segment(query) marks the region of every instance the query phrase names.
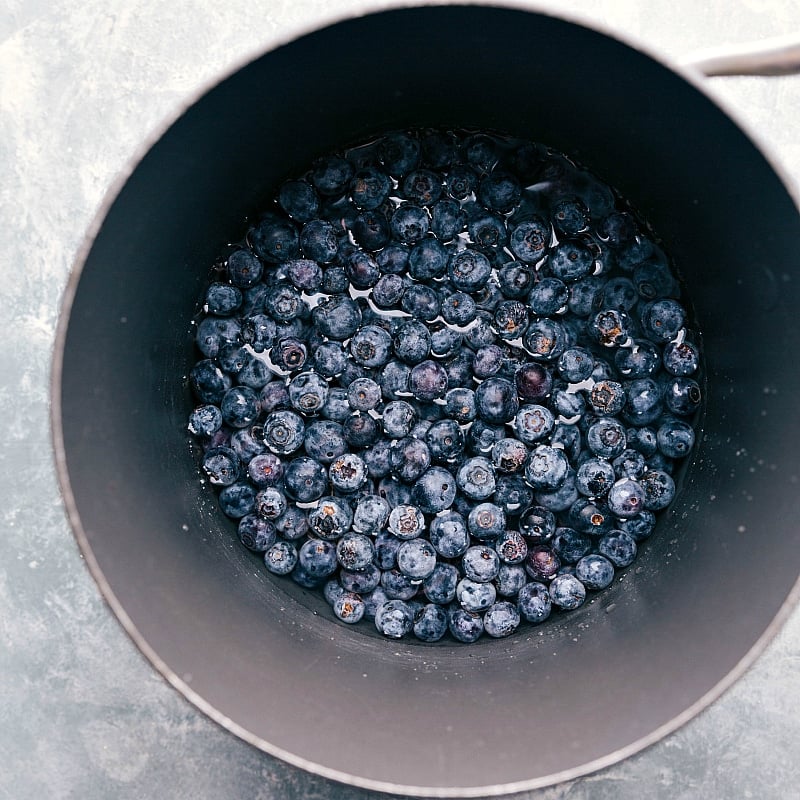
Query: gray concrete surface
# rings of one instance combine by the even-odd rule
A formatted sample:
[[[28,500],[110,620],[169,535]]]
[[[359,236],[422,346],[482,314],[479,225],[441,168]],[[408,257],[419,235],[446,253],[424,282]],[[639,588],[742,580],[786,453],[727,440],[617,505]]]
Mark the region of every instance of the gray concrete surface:
[[[103,603],[72,538],[60,500],[51,457],[48,403],[50,358],[60,298],[75,252],[109,185],[145,140],[211,77],[270,43],[331,14],[383,5],[359,0],[228,0],[224,3],[184,0],[5,0],[0,9],[0,326],[0,430],[0,797],[12,800],[166,798],[340,799],[376,797],[303,773],[257,751],[219,729],[167,686],[135,649]],[[529,800],[603,798],[788,798],[800,796],[800,613],[796,611],[763,656],[735,687],[688,725],[638,756],[582,780],[524,795]],[[710,45],[738,42],[800,30],[800,3],[794,0],[553,0],[548,7],[609,24],[673,58]],[[773,148],[793,180],[800,181],[800,77],[767,80],[747,78],[716,80],[712,87]]]

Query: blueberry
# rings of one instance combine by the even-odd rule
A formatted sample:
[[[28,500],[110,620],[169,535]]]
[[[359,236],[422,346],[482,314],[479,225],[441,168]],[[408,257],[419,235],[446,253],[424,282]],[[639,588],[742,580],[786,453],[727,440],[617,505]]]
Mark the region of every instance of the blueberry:
[[[528,323],[528,307],[519,300],[507,300],[498,304],[494,313],[494,326],[499,338],[506,340],[512,340],[520,337],[527,327]]]
[[[692,415],[699,409],[702,399],[702,394],[699,384],[691,378],[676,377],[665,385],[663,391],[664,402],[671,413],[686,416]]]
[[[394,506],[389,515],[388,524],[388,531],[402,541],[413,539],[422,534],[426,526],[423,514],[419,508],[415,506],[407,504]]]
[[[374,621],[378,608],[388,601],[389,599],[380,585],[371,591],[362,595],[365,605],[365,612],[364,617]]]
[[[486,208],[503,213],[509,213],[519,202],[521,197],[522,189],[518,179],[511,173],[496,169],[481,179],[478,190],[478,197],[480,201]]]
[[[414,616],[413,631],[414,635],[421,641],[426,642],[435,642],[441,639],[447,631],[448,627],[448,623],[447,614],[441,606],[434,603],[428,603]]]
[[[242,462],[249,464],[254,457],[265,453],[267,449],[263,439],[263,428],[257,423],[249,427],[236,430],[231,435],[229,444]]]
[[[473,321],[464,331],[465,343],[474,350],[493,344],[497,338],[493,328],[493,318],[492,314],[486,311],[478,310]]]
[[[432,574],[437,563],[436,552],[430,542],[421,538],[417,538],[402,542],[397,553],[397,566],[402,573],[413,580],[424,580]]]
[[[508,242],[508,232],[503,217],[493,213],[482,213],[468,218],[467,229],[470,241],[480,250],[490,256],[491,250],[498,250],[505,247]]]
[[[489,279],[492,269],[490,261],[482,252],[472,249],[465,249],[456,253],[450,258],[447,271],[451,282],[456,289],[465,292],[473,292],[483,287]]]
[[[552,223],[557,233],[563,236],[574,236],[585,231],[590,223],[590,213],[585,203],[579,197],[572,197],[561,200],[553,205],[551,216]]]
[[[336,542],[336,555],[339,563],[344,570],[354,571],[366,569],[372,562],[374,554],[374,545],[369,537],[359,533],[346,533]]]
[[[334,295],[322,301],[313,309],[312,314],[313,321],[318,330],[327,338],[339,341],[350,339],[358,329],[361,322],[361,313],[357,304],[350,298],[344,295]]]
[[[534,498],[537,504],[545,507],[555,512],[562,512],[569,508],[578,498],[579,494],[575,485],[575,471],[571,467],[567,472],[563,483],[558,487],[554,489],[539,490],[535,492]]]
[[[349,290],[350,286],[349,279],[343,267],[332,265],[324,268],[321,290],[324,293],[329,295],[344,294]]]
[[[556,529],[556,532],[552,540],[552,545],[553,549],[563,564],[575,564],[592,550],[592,541],[589,535],[578,531],[569,527],[561,527]]]
[[[626,384],[626,398],[624,408],[624,418],[630,423],[638,427],[645,426],[655,421],[660,416],[663,409],[661,386],[651,378],[643,377],[631,381]]]
[[[436,550],[442,557],[450,559],[459,557],[465,553],[469,546],[470,540],[465,521],[462,516],[453,510],[433,519],[431,523],[429,532],[430,540]]]
[[[363,451],[361,455],[367,467],[368,473],[371,478],[382,478],[388,475],[391,471],[391,440],[384,438],[380,438],[373,445]]]
[[[587,379],[592,373],[594,366],[594,359],[591,353],[583,347],[572,347],[565,350],[559,358],[557,366],[559,373],[563,379],[571,383],[579,383]]]
[[[475,377],[482,380],[495,375],[500,371],[507,352],[500,346],[493,344],[489,344],[477,350],[473,363],[473,370]]]
[[[272,361],[278,368],[289,372],[302,369],[306,362],[307,358],[307,349],[305,344],[294,336],[280,337],[271,348],[269,354]]]
[[[652,427],[634,427],[626,430],[626,438],[628,447],[643,455],[646,459],[651,456],[657,451],[657,441],[656,432]]]
[[[327,341],[321,344],[314,350],[313,357],[313,368],[315,372],[324,377],[329,378],[337,376],[341,374],[345,368],[348,358],[347,353],[339,342]]]
[[[432,329],[431,336],[431,353],[436,357],[444,357],[444,358],[457,356],[461,352],[463,344],[463,335],[455,330],[448,327],[441,327],[437,326]]]
[[[468,293],[461,291],[456,291],[446,296],[443,300],[441,306],[441,313],[443,318],[448,324],[462,326],[467,325],[475,319],[477,311],[477,307],[473,298]]]
[[[227,259],[227,276],[233,287],[240,289],[246,289],[256,284],[261,278],[263,271],[262,262],[250,250],[241,249],[234,251]]]
[[[296,451],[303,445],[305,436],[305,426],[301,417],[292,411],[284,410],[280,410],[270,413],[266,418],[264,424],[264,441],[270,451],[278,455],[290,454]]]
[[[257,419],[259,411],[258,402],[258,397],[255,391],[245,386],[235,386],[228,390],[223,396],[220,407],[223,420],[226,424],[236,428],[244,428],[249,426]]]
[[[242,292],[234,285],[215,282],[210,285],[206,291],[204,306],[204,310],[208,313],[220,316],[227,316],[233,313],[241,306],[243,298]]]
[[[370,534],[377,534],[387,522],[390,510],[389,505],[385,499],[377,495],[368,494],[360,498],[355,508],[352,526],[354,531]]]
[[[495,638],[501,638],[511,635],[518,627],[520,623],[520,614],[515,605],[507,601],[501,601],[495,603],[486,610],[483,620],[486,633]]]
[[[449,471],[440,467],[431,467],[416,481],[412,493],[412,500],[424,513],[433,514],[443,511],[451,506],[456,496],[456,481]]]
[[[477,640],[482,634],[484,629],[481,615],[473,612],[469,612],[462,608],[451,606],[448,611],[448,625],[451,635],[458,641],[464,643],[471,643]]]
[[[631,536],[637,542],[645,541],[653,532],[655,527],[656,517],[652,511],[644,510],[638,515],[634,517],[626,519],[621,519],[616,522],[616,527],[618,531]],[[608,553],[603,554],[610,558]]]
[[[438,294],[431,287],[420,284],[413,284],[407,288],[402,297],[400,305],[402,310],[416,318],[432,322],[440,314],[441,300]]]
[[[673,376],[685,377],[693,374],[697,370],[699,363],[699,351],[697,347],[688,341],[684,341],[680,343],[674,342],[669,342],[664,349],[663,358],[664,369]]]
[[[410,319],[403,322],[399,328],[393,345],[396,356],[405,363],[413,366],[422,362],[429,356],[431,345],[431,336],[428,328],[424,323],[414,319]]]
[[[400,480],[411,483],[418,480],[428,469],[431,463],[430,452],[425,442],[419,439],[408,436],[393,443],[390,452],[390,462],[393,474]]]
[[[371,379],[367,378],[360,378],[352,382],[347,390],[349,404],[353,410],[360,411],[368,411],[377,407],[381,399],[381,389],[378,383]]]
[[[334,615],[340,620],[349,624],[354,624],[358,622],[363,618],[365,611],[365,605],[363,600],[358,594],[350,592],[345,592],[335,599],[332,605]]]
[[[661,361],[661,353],[653,343],[643,339],[633,340],[631,347],[621,347],[615,353],[614,359],[616,367],[623,376],[634,379],[647,377],[653,375],[659,368]]]
[[[283,514],[274,521],[275,526],[280,536],[288,541],[292,541],[301,539],[308,533],[309,529],[308,519],[304,510],[294,505],[290,505]]]
[[[299,252],[299,236],[297,228],[291,220],[272,214],[266,214],[248,233],[248,240],[256,255],[265,261],[275,263],[285,261],[296,257]],[[245,285],[251,285],[259,279],[257,277]]]
[[[499,288],[504,296],[511,299],[523,299],[528,297],[533,288],[536,278],[536,271],[528,265],[519,261],[512,261],[504,264],[499,269],[497,275]]]
[[[429,402],[444,397],[448,387],[447,374],[444,368],[439,364],[431,360],[426,360],[414,366],[411,370],[409,380],[409,389],[417,400]]]
[[[498,595],[504,597],[517,598],[520,591],[527,581],[527,574],[523,566],[516,564],[511,564],[503,562],[500,566],[497,577],[494,582],[497,590]]]
[[[284,183],[281,187],[278,194],[278,201],[281,207],[290,217],[300,222],[305,222],[315,217],[319,210],[319,197],[313,187],[307,182],[303,180],[291,180]]]
[[[465,200],[470,196],[477,186],[478,182],[478,177],[474,170],[466,165],[455,164],[451,167],[445,180],[447,194],[451,197],[457,200]]]
[[[648,259],[636,266],[633,272],[633,281],[641,297],[646,300],[652,300],[659,297],[668,297],[677,294],[677,282],[666,264],[659,261]]]
[[[537,361],[556,361],[567,348],[571,344],[567,330],[560,322],[549,318],[542,318],[532,322],[528,327],[523,337],[523,345],[528,353]]]
[[[548,587],[541,582],[533,581],[522,586],[518,593],[517,606],[521,617],[532,624],[539,624],[547,619],[551,615],[552,604]]]
[[[693,428],[685,422],[678,420],[668,420],[659,427],[657,433],[658,450],[668,458],[683,458],[690,452],[694,444],[695,436]]]
[[[478,582],[466,577],[458,582],[456,589],[456,598],[458,602],[465,611],[473,613],[482,612],[490,606],[496,601],[496,589],[493,583],[487,582]]]
[[[237,532],[239,539],[244,546],[254,552],[263,553],[275,543],[277,534],[274,524],[269,520],[251,513],[242,517],[239,521]]]
[[[645,459],[642,453],[630,447],[630,441],[628,441],[629,447],[612,461],[615,476],[618,478],[626,477],[636,479],[640,478],[644,471],[646,466]]]
[[[332,420],[322,420],[311,423],[306,429],[303,443],[306,453],[313,459],[323,464],[328,464],[347,451],[347,444],[345,440],[342,425]]]
[[[209,437],[219,430],[222,424],[222,415],[218,406],[211,404],[205,404],[195,408],[189,417],[188,428],[189,432],[198,437],[202,438]]]
[[[504,473],[514,473],[520,471],[524,465],[528,455],[528,451],[523,442],[515,438],[504,438],[494,443],[492,447],[491,454],[492,462],[497,471]]]
[[[313,167],[311,174],[311,182],[319,193],[326,197],[340,197],[346,190],[353,176],[354,171],[352,165],[344,159],[336,156],[330,156],[318,160]]]
[[[625,428],[616,420],[612,418],[601,418],[588,428],[586,438],[587,444],[592,453],[603,458],[612,458],[621,454],[626,449],[626,435]]]
[[[467,549],[462,558],[462,566],[465,577],[477,583],[486,583],[492,581],[497,575],[500,564],[499,556],[493,548],[487,545],[475,545]]]
[[[267,569],[271,572],[278,575],[288,575],[295,567],[298,560],[298,554],[296,549],[291,543],[284,541],[277,541],[264,552],[264,562]]]
[[[648,303],[642,310],[641,315],[642,328],[649,337],[658,342],[666,342],[676,337],[684,325],[686,317],[685,309],[676,301],[669,298]]]
[[[434,565],[432,570],[425,578],[423,584],[423,590],[426,598],[432,602],[441,605],[445,605],[453,601],[456,595],[456,588],[459,581],[459,574],[457,568],[451,564],[439,562]]]
[[[565,610],[573,610],[582,605],[586,597],[586,588],[583,584],[576,576],[569,574],[562,574],[555,577],[551,582],[549,586],[549,591],[552,604],[557,606]]]
[[[237,482],[223,488],[220,493],[218,498],[218,502],[221,509],[226,515],[234,519],[239,519],[253,512],[255,508],[256,489],[248,483],[241,482]]]
[[[339,581],[343,589],[348,592],[354,592],[360,595],[363,595],[373,591],[380,585],[380,581],[382,574],[381,570],[374,564],[369,564],[362,569],[358,570],[349,570],[341,568],[338,574]]]
[[[573,282],[587,276],[592,272],[594,261],[594,256],[591,250],[579,241],[573,240],[564,240],[551,249],[549,256],[548,263],[551,271],[554,276],[566,282]]]
[[[656,511],[667,507],[674,498],[676,489],[674,481],[668,473],[659,469],[650,469],[644,473],[640,481],[640,485],[644,491],[644,505],[647,510]]]
[[[377,379],[381,387],[383,397],[388,400],[396,400],[400,399],[400,395],[408,392],[410,377],[410,367],[397,360],[390,360],[381,371]]]
[[[592,338],[599,344],[606,347],[614,347],[625,345],[631,337],[632,327],[630,318],[625,311],[613,308],[607,308],[599,311],[591,318],[587,329]]]
[[[310,528],[321,538],[327,540],[333,540],[337,539],[350,529],[352,523],[353,515],[351,510],[347,503],[338,498],[328,496],[321,499],[317,507],[308,513],[308,520]]]
[[[421,146],[419,140],[405,133],[392,133],[385,136],[378,145],[378,150],[381,162],[388,173],[393,176],[399,178],[414,169],[419,163],[421,152]]]
[[[612,563],[616,568],[623,568],[628,566],[636,559],[637,549],[636,541],[633,535],[623,531],[615,530],[600,538],[597,546],[598,552]]]
[[[473,500],[484,500],[491,496],[496,487],[494,469],[489,460],[481,456],[477,456],[468,459],[462,464],[457,473],[456,480],[458,487],[465,496]]]
[[[396,567],[396,559],[401,540],[386,530],[381,530],[375,538],[375,550],[374,563],[382,570],[389,570]]]
[[[426,237],[412,247],[409,257],[409,273],[412,278],[423,281],[441,277],[446,272],[449,254],[446,248],[436,238]]]
[[[274,520],[281,516],[287,509],[287,500],[285,494],[278,488],[271,485],[260,490],[256,496],[256,507],[258,514],[267,519]]]
[[[588,401],[594,413],[599,416],[613,416],[618,414],[625,406],[627,398],[625,390],[619,382],[611,380],[597,381],[588,394]]]
[[[226,345],[238,345],[241,338],[241,325],[236,319],[215,317],[206,317],[198,326],[195,337],[195,343],[202,354],[209,358],[216,357]]]
[[[576,487],[580,493],[588,497],[602,497],[606,495],[616,480],[614,468],[607,460],[596,457],[590,457],[581,464],[576,473]]]
[[[607,500],[610,510],[619,517],[626,518],[635,516],[643,509],[645,501],[645,493],[639,481],[629,478],[622,478],[614,483],[609,491]]]
[[[287,322],[299,316],[306,308],[301,296],[296,288],[292,284],[279,282],[269,287],[265,296],[264,305],[265,311],[275,320],[281,322]]]
[[[516,515],[523,509],[529,506],[533,499],[533,492],[521,475],[501,475],[496,480],[496,488],[492,501],[497,505],[508,515]]]
[[[355,172],[351,181],[350,188],[353,201],[360,209],[371,210],[379,208],[388,198],[392,187],[390,178],[386,173],[376,167],[367,166]]]
[[[376,306],[382,309],[387,309],[396,307],[399,303],[407,287],[406,280],[398,274],[383,274],[377,281],[372,289],[372,299]]]
[[[272,347],[278,334],[276,322],[266,314],[256,313],[242,319],[241,330],[241,340],[245,343],[250,345],[254,352],[259,353],[266,351]]]
[[[365,448],[375,444],[379,440],[381,434],[380,429],[376,420],[368,414],[363,414],[359,412],[355,412],[346,418],[342,426],[342,432],[345,440],[352,448]]]
[[[383,572],[381,576],[381,586],[389,598],[398,600],[409,601],[418,593],[420,582],[405,575],[395,568],[393,568]]]
[[[477,412],[481,419],[491,424],[503,424],[513,419],[519,408],[516,389],[512,382],[504,378],[490,377],[482,382],[475,391]]]
[[[388,403],[383,407],[382,416],[384,433],[389,437],[393,439],[401,439],[408,436],[417,420],[417,416],[413,407],[407,402],[403,400],[396,400]]]
[[[352,493],[361,488],[368,481],[368,474],[366,464],[358,455],[351,453],[346,453],[339,456],[330,464],[328,472],[330,482],[334,490],[343,493]]]
[[[503,529],[499,534],[494,542],[494,546],[501,561],[506,564],[520,564],[525,560],[528,551],[528,547],[523,536],[518,531]]]
[[[525,480],[537,491],[558,489],[566,479],[569,466],[568,459],[562,450],[558,450],[546,445],[538,445],[529,455],[525,468]]]
[[[596,590],[600,590],[607,587],[613,581],[614,573],[614,566],[608,559],[601,555],[595,554],[591,554],[582,558],[577,562],[575,575],[586,588]]]
[[[392,475],[388,475],[379,480],[376,488],[378,495],[385,499],[389,504],[393,508],[399,505],[411,505],[411,488],[408,484],[396,479]]]
[[[405,175],[401,185],[403,196],[409,201],[426,206],[433,205],[443,194],[443,183],[442,176],[430,170],[422,168],[414,170]]]
[[[250,481],[258,488],[264,488],[270,486],[277,486],[283,481],[285,471],[284,466],[279,457],[272,453],[262,453],[253,456],[247,466],[247,471]]]
[[[397,207],[390,220],[390,228],[393,235],[400,243],[413,244],[423,239],[429,230],[430,224],[430,218],[427,209],[410,203],[406,203]]]
[[[516,258],[531,265],[540,261],[546,254],[550,243],[551,235],[550,227],[538,216],[521,222],[514,228],[511,235],[509,247]]]
[[[255,390],[263,388],[273,377],[266,363],[259,358],[247,355],[243,368],[238,372],[236,380],[239,384]]]
[[[467,526],[471,535],[479,540],[496,539],[506,528],[506,516],[503,510],[493,503],[483,502],[474,506],[467,517]]]
[[[568,309],[578,317],[589,317],[592,313],[597,311],[597,306],[602,294],[602,290],[606,282],[602,277],[593,275],[581,279],[569,285],[569,294]]]
[[[441,199],[432,206],[430,229],[440,242],[448,242],[452,240],[463,230],[466,223],[466,216],[458,202],[451,199]]]
[[[524,564],[525,568],[528,573],[535,581],[550,580],[556,575],[561,564],[560,560],[554,549],[548,545],[540,544],[529,548]]]
[[[329,388],[327,383],[321,375],[314,371],[309,371],[298,374],[288,383],[288,390],[290,402],[294,409],[302,414],[311,415],[321,410],[327,399]]]
[[[355,332],[349,344],[350,353],[357,364],[370,368],[383,367],[389,359],[392,345],[391,335],[382,328],[375,325],[366,325]]]

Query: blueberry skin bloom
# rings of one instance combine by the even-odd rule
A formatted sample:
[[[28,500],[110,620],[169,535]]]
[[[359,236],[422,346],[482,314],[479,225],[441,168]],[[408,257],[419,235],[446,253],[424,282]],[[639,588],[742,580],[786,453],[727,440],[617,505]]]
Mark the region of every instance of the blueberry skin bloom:
[[[465,577],[477,583],[487,583],[496,578],[499,570],[500,560],[496,551],[491,547],[484,545],[469,547],[462,558],[462,566]]]
[[[389,176],[378,168],[369,166],[358,170],[354,173],[350,186],[351,194],[354,204],[362,209],[371,210],[379,208],[389,196],[391,189],[391,182]]]
[[[506,528],[506,516],[502,509],[493,503],[485,502],[475,505],[469,513],[467,521],[468,529],[472,536],[482,540],[497,538]]]
[[[414,505],[401,504],[392,509],[389,515],[388,524],[388,531],[399,539],[403,541],[411,540],[422,534],[425,528],[425,521],[424,516],[420,510]]]
[[[223,488],[220,493],[218,499],[218,503],[222,511],[229,517],[236,519],[240,519],[254,511],[256,502],[256,491],[254,487],[248,483],[238,482]]]
[[[348,504],[337,498],[328,496],[321,499],[317,507],[309,512],[308,517],[309,527],[321,538],[327,540],[333,540],[337,539],[350,529],[352,522],[352,512]]]
[[[637,515],[644,508],[646,496],[644,490],[639,482],[630,478],[622,478],[614,483],[609,490],[607,500],[609,509],[620,518],[629,518]]]
[[[519,402],[514,384],[509,379],[498,377],[491,377],[482,382],[475,391],[477,412],[479,416],[485,421],[491,424],[503,424],[514,418],[519,408]]]
[[[270,521],[254,514],[248,514],[240,519],[237,531],[238,537],[242,544],[253,552],[263,553],[275,543],[277,534],[274,524]]]
[[[242,249],[236,251],[229,256],[227,264],[227,272],[228,278],[233,286],[240,289],[244,289],[254,285],[260,280],[263,270],[263,266],[260,260],[253,254],[250,251]]]
[[[226,392],[220,405],[223,421],[234,428],[245,428],[252,424],[258,417],[258,396],[254,390],[244,386],[235,386]]]
[[[283,410],[273,412],[266,417],[263,430],[264,442],[272,453],[281,455],[293,453],[303,445],[305,436],[305,425],[301,417],[292,411]]]
[[[295,568],[298,558],[298,554],[296,549],[291,543],[284,541],[277,541],[264,552],[264,562],[267,569],[274,574],[283,575],[287,575]]]
[[[637,546],[636,541],[632,535],[623,531],[617,530],[613,530],[598,540],[597,551],[604,556],[617,568],[623,568],[628,566],[635,560],[637,553]]]
[[[482,253],[476,250],[466,249],[453,254],[448,264],[448,274],[451,282],[456,289],[466,292],[474,292],[483,287],[491,275],[492,267],[488,258]]]
[[[328,384],[322,376],[313,371],[301,373],[292,378],[288,386],[288,391],[291,404],[298,411],[304,414],[311,415],[321,410],[327,400],[329,389]]]
[[[437,562],[428,576],[424,579],[423,590],[426,597],[433,603],[444,605],[448,604],[455,598],[459,575],[457,568],[451,564]]]
[[[529,404],[521,407],[515,416],[513,422],[515,432],[519,441],[527,445],[534,445],[552,432],[555,425],[554,415],[546,407],[535,404]]]
[[[428,603],[414,616],[413,632],[417,639],[424,642],[435,642],[440,640],[447,631],[448,627],[447,613],[438,605],[434,603]]]
[[[275,263],[292,259],[298,255],[299,249],[299,237],[297,227],[289,220],[269,213],[255,226],[248,232],[248,239],[253,249],[258,256],[265,261]]]
[[[377,608],[375,614],[375,624],[378,631],[389,638],[401,638],[410,631],[413,625],[413,615],[410,607],[406,602],[398,599],[391,599]]]
[[[237,481],[241,472],[241,463],[234,449],[224,446],[207,449],[203,457],[202,464],[203,471],[208,475],[210,483],[219,486],[229,486]]]
[[[481,456],[476,456],[465,461],[457,472],[456,481],[459,488],[468,498],[480,501],[487,499],[492,495],[496,487],[494,470],[489,460]]]
[[[389,503],[378,495],[369,494],[359,500],[355,508],[352,526],[354,531],[376,535],[387,522],[390,511]]]
[[[435,514],[449,508],[455,500],[457,487],[455,479],[451,473],[442,467],[431,467],[417,480],[412,491],[412,500],[424,513]]]
[[[385,365],[390,357],[392,345],[391,335],[382,328],[375,325],[366,325],[358,330],[353,336],[350,342],[349,348],[354,361],[359,365],[370,368],[376,368]]]
[[[585,600],[586,596],[586,588],[582,582],[575,576],[570,574],[562,574],[555,577],[551,582],[549,586],[550,597],[553,604],[565,610],[573,610],[581,606]]]
[[[519,591],[517,599],[517,607],[522,618],[533,624],[538,624],[545,621],[551,615],[552,605],[549,591],[546,585],[540,582],[531,582],[525,584]]]
[[[433,423],[425,436],[425,441],[428,446],[433,460],[446,462],[456,458],[464,451],[465,438],[462,429],[454,419],[444,419]]]
[[[190,416],[187,428],[189,432],[198,437],[210,437],[219,430],[222,424],[222,415],[220,409],[216,406],[212,404],[207,404],[196,407]]]
[[[657,511],[667,507],[674,498],[676,490],[674,481],[670,475],[662,470],[649,469],[642,477],[640,482],[644,491],[644,505],[647,510]]]
[[[617,420],[610,418],[602,418],[590,426],[587,432],[586,439],[588,447],[595,455],[605,458],[613,458],[619,455],[625,450],[627,441],[625,429]]]
[[[516,607],[511,603],[507,601],[500,601],[490,606],[486,611],[483,618],[485,632],[489,635],[495,638],[502,638],[510,635],[517,629],[520,623],[520,614]]]
[[[437,563],[436,552],[430,542],[421,538],[417,538],[403,542],[400,546],[397,553],[397,565],[399,570],[408,577],[415,580],[424,580],[432,574]]]
[[[336,547],[337,560],[343,569],[351,571],[363,570],[371,565],[374,555],[374,546],[371,539],[367,535],[356,533],[347,533],[337,542]]]
[[[499,440],[492,445],[491,455],[493,466],[499,471],[503,473],[515,473],[521,470],[528,456],[528,451],[525,445],[519,439],[513,438],[505,438]]]
[[[657,438],[658,448],[662,454],[669,458],[682,458],[688,455],[694,445],[695,437],[693,428],[685,422],[678,420],[670,420],[661,425],[657,432]]]
[[[417,420],[417,414],[413,407],[407,402],[403,400],[396,400],[388,403],[384,406],[382,415],[383,427],[385,435],[393,439],[402,439],[409,435]]]
[[[584,585],[587,589],[600,590],[605,588],[612,583],[614,576],[614,566],[608,559],[601,555],[592,554],[584,557],[577,562],[575,569],[575,575]]]
[[[345,453],[334,460],[329,467],[328,476],[334,490],[347,495],[361,488],[368,480],[368,472],[365,462],[358,455],[351,453]]]
[[[315,326],[320,333],[330,339],[343,342],[353,336],[361,322],[361,312],[357,304],[350,297],[343,295],[333,295],[322,301],[312,310],[312,319]]]
[[[483,611],[490,606],[496,601],[496,589],[492,583],[484,582],[478,582],[466,577],[459,581],[456,591],[456,597],[458,602],[464,610],[475,613]]]
[[[357,594],[350,592],[345,592],[335,599],[332,606],[334,614],[339,620],[348,624],[355,624],[363,618],[365,613],[365,604],[362,598]]]
[[[591,251],[584,245],[575,241],[563,241],[551,250],[548,261],[552,274],[557,278],[565,282],[574,282],[590,274],[593,267],[594,257]]]
[[[390,450],[390,464],[393,474],[400,480],[408,482],[415,482],[427,471],[431,463],[430,451],[424,441],[410,436],[393,443]]]
[[[541,260],[547,252],[551,237],[550,227],[540,217],[534,217],[520,223],[511,234],[509,247],[514,255],[521,261],[533,264]]]
[[[563,450],[553,448],[547,445],[540,445],[530,452],[525,468],[525,481],[537,491],[558,489],[566,479],[569,468],[569,462]]]
[[[303,443],[307,454],[313,459],[323,464],[328,464],[347,451],[348,447],[344,437],[342,425],[332,420],[321,420],[310,423],[305,431]]]
[[[545,362],[556,361],[571,343],[566,329],[560,322],[547,318],[542,318],[532,322],[528,327],[523,336],[523,345],[532,358]]]
[[[440,516],[438,516],[431,521],[429,534],[431,542],[438,553],[445,558],[456,558],[464,554],[468,548],[470,543],[469,534],[463,517],[456,512],[452,511]]]
[[[428,326],[418,320],[410,319],[401,324],[397,332],[393,345],[395,354],[401,361],[412,366],[420,363],[428,357],[431,349],[431,336]]]
[[[451,635],[458,641],[464,643],[471,643],[476,641],[482,634],[484,630],[483,621],[481,615],[477,613],[469,612],[462,608],[458,607],[451,607],[448,612],[448,625]]]
[[[431,360],[425,360],[413,367],[410,374],[409,383],[409,388],[415,398],[422,401],[429,402],[444,397],[448,388],[448,382],[447,373],[441,365]]]
[[[410,203],[405,203],[397,208],[390,220],[391,231],[396,239],[402,243],[413,244],[423,239],[429,230],[430,220],[428,213],[425,209]]]

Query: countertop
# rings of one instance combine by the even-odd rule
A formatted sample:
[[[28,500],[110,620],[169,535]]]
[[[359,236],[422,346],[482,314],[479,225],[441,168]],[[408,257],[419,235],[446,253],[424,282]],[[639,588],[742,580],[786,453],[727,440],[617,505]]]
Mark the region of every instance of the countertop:
[[[0,355],[0,469],[2,536],[0,540],[0,797],[16,800],[183,798],[365,800],[379,795],[342,786],[304,773],[258,751],[219,728],[169,687],[135,648],[104,603],[83,562],[66,519],[53,464],[49,423],[50,363],[60,299],[77,250],[109,186],[150,135],[162,127],[207,81],[273,42],[343,12],[395,5],[354,0],[228,0],[224,4],[198,0],[6,0],[0,11],[0,326],[5,340]],[[532,800],[551,798],[782,798],[797,797],[800,778],[800,609],[796,609],[780,633],[745,676],[725,695],[686,726],[633,758],[574,782],[517,796]],[[697,49],[800,31],[800,3],[790,0],[555,0],[543,6],[606,25],[638,39],[655,52],[677,59]],[[724,99],[774,152],[792,181],[800,182],[800,77],[714,79],[711,91]]]

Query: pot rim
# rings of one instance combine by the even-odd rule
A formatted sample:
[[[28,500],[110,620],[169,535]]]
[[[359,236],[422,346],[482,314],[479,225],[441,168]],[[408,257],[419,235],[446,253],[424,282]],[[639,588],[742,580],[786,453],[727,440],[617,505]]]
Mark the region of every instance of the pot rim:
[[[76,251],[60,304],[52,352],[49,393],[51,398],[50,431],[57,477],[69,524],[88,569],[105,602],[136,647],[169,684],[212,721],[254,747],[297,768],[346,785],[390,794],[423,797],[474,798],[505,795],[539,789],[586,776],[627,759],[679,729],[718,699],[742,677],[772,641],[800,602],[800,574],[771,623],[735,666],[691,706],[655,730],[620,749],[573,768],[527,780],[476,787],[430,787],[368,779],[321,765],[278,747],[229,719],[201,696],[161,658],[147,642],[114,593],[93,552],[72,491],[64,443],[61,395],[64,354],[71,312],[84,267],[103,222],[132,174],[148,153],[184,113],[218,85],[263,56],[302,37],[343,22],[383,13],[430,7],[466,8],[471,7],[518,11],[548,17],[596,32],[620,43],[662,65],[697,90],[735,124],[769,164],[800,214],[800,184],[790,175],[766,141],[733,103],[709,89],[707,77],[691,64],[680,64],[637,38],[579,12],[550,9],[543,0],[405,0],[401,2],[373,0],[361,10],[325,10],[316,15],[314,21],[287,26],[186,94],[146,137],[111,181]]]

